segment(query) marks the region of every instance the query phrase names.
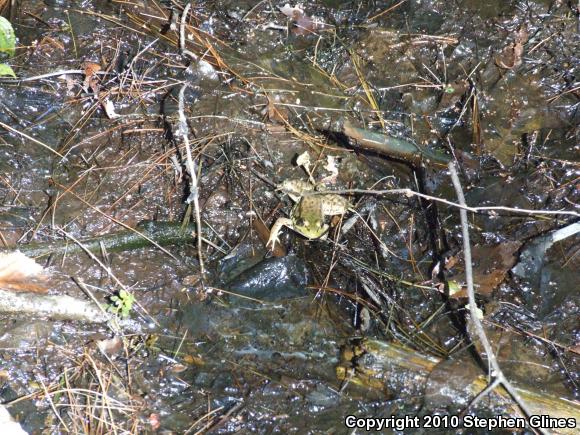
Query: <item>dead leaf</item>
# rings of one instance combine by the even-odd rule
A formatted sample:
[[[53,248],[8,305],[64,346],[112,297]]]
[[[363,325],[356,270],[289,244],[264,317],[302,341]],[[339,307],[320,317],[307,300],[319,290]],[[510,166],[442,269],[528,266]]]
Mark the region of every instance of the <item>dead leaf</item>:
[[[514,41],[497,56],[495,60],[496,65],[505,69],[510,69],[518,67],[522,64],[522,58],[524,50],[524,45],[528,39],[528,34],[526,29],[520,28],[514,37]]]
[[[52,48],[64,52],[65,50],[64,44],[60,41],[56,39],[49,36],[46,36],[42,38],[42,40],[37,44],[36,48],[44,51],[48,51],[48,49]]]
[[[299,5],[296,7],[291,7],[288,3],[278,9],[289,18],[295,21],[304,15],[304,11],[299,7]]]
[[[451,108],[460,104],[462,99],[466,94],[469,90],[470,86],[469,81],[461,79],[449,84],[445,86],[444,92],[438,105],[438,110],[443,110]]]
[[[48,290],[36,281],[45,279],[44,272],[44,268],[36,263],[35,261],[19,251],[8,253],[0,253],[0,288],[17,291],[29,291],[39,293],[44,293]]]
[[[194,365],[200,367],[205,366],[205,361],[202,357],[188,354],[184,355],[183,360],[184,362],[190,365]]]
[[[91,62],[85,62],[83,65],[84,72],[85,76],[90,77],[91,77],[101,70],[101,66],[99,64]]]
[[[280,97],[277,95],[273,97],[268,96],[268,103],[266,108],[266,112],[268,120],[274,122],[285,124],[288,122],[289,113],[287,109],[282,106],[277,105],[281,102]]]
[[[169,372],[176,374],[184,372],[189,367],[183,364],[175,363],[169,368]]]
[[[522,244],[520,241],[509,241],[493,246],[475,246],[472,250],[472,256],[475,292],[484,296],[490,296],[493,292],[504,280],[508,272],[517,263],[517,253]],[[460,291],[457,291],[451,296],[456,299],[467,297],[467,292],[464,286]]]
[[[99,64],[91,62],[83,62],[83,67],[85,75],[85,78],[83,82],[83,87],[87,93],[90,88],[97,97],[98,95],[100,87],[98,78],[97,73],[101,70],[101,66]]]
[[[516,241],[508,241],[495,246],[477,246],[473,248],[472,256],[474,264],[474,282],[478,285],[477,289],[477,293],[489,296],[497,286],[503,282],[509,270],[516,264],[517,260],[516,254],[522,245],[522,242]]]
[[[149,423],[152,429],[156,431],[157,430],[158,430],[161,424],[160,423],[160,415],[156,413],[151,413],[149,417]]]
[[[106,114],[109,119],[115,119],[121,116],[122,115],[117,114],[115,110],[114,103],[106,97],[103,102],[102,100],[102,105]]]
[[[332,184],[336,182],[339,172],[336,162],[336,157],[329,155],[327,155],[327,162],[324,169],[331,173],[327,176],[321,179],[320,182],[322,184]]]
[[[291,31],[296,35],[305,35],[313,33],[317,30],[321,29],[325,27],[325,23],[315,17],[310,17],[306,15],[299,5],[292,7],[288,4],[278,9],[291,20],[296,25]]]
[[[57,77],[60,79],[65,81],[66,85],[68,91],[72,91],[74,88],[76,84],[76,82],[71,76],[67,74],[63,74],[63,75]]]
[[[108,356],[118,355],[123,348],[123,340],[119,337],[115,337],[108,339],[100,340],[96,342],[98,349],[104,354]]]

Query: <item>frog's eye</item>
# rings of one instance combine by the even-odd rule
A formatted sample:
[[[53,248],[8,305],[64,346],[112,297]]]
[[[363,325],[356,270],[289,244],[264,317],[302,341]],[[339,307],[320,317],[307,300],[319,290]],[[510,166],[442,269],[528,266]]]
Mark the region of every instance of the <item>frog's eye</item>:
[[[300,217],[301,218],[298,218],[296,222],[298,226],[305,226],[306,224],[306,222],[304,218]]]

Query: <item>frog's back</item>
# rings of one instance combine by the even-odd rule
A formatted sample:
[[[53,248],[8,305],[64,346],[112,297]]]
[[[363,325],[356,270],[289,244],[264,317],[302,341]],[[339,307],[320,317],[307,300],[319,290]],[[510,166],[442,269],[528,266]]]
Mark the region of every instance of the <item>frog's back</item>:
[[[315,186],[310,182],[298,179],[293,179],[291,180],[286,180],[278,185],[278,189],[287,194],[296,201],[301,197],[303,193],[313,191]]]
[[[319,195],[322,197],[320,201],[322,209],[322,214],[327,216],[338,215],[344,214],[351,206],[348,200],[344,197],[339,195],[333,194],[327,194],[323,195]]]

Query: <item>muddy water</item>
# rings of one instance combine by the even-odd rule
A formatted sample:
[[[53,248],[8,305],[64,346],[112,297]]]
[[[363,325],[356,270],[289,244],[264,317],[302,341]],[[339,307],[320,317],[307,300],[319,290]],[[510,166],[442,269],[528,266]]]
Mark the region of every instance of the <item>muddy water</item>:
[[[0,121],[18,131],[0,130],[0,241],[11,249],[21,244],[63,239],[63,230],[77,238],[110,234],[144,220],[181,221],[187,211],[188,182],[181,164],[184,148],[176,150],[175,135],[178,83],[188,81],[187,108],[199,171],[207,275],[202,281],[194,242],[168,248],[173,257],[153,248],[98,256],[137,299],[120,341],[107,327],[4,317],[0,334],[4,403],[36,393],[10,408],[28,431],[110,432],[112,426],[137,433],[158,428],[169,431],[278,432],[347,433],[342,421],[347,414],[379,416],[457,412],[467,403],[467,391],[457,395],[456,402],[423,400],[415,375],[403,372],[377,393],[342,384],[335,375],[342,345],[362,332],[353,325],[362,308],[354,299],[369,300],[369,288],[381,294],[381,306],[374,299],[369,337],[396,340],[426,353],[461,358],[465,338],[447,310],[463,307],[461,300],[448,303],[428,282],[433,249],[421,205],[411,198],[353,197],[363,217],[335,246],[331,241],[309,241],[288,231],[281,237],[289,255],[275,259],[266,250],[252,221],[264,220],[268,226],[292,208],[288,201],[274,192],[273,185],[287,178],[305,178],[305,172],[293,164],[297,155],[307,150],[320,159],[314,178],[326,177],[324,152],[337,156],[339,175],[335,187],[416,188],[416,178],[409,166],[351,147],[335,131],[350,112],[369,129],[384,125],[383,131],[447,153],[460,149],[480,164],[462,168],[468,204],[570,210],[578,203],[578,69],[576,22],[568,7],[555,2],[406,2],[381,15],[391,4],[364,5],[357,2],[315,2],[306,6],[304,26],[311,26],[315,17],[327,24],[304,36],[280,10],[262,2],[208,2],[195,5],[195,25],[229,46],[217,45],[223,58],[239,75],[223,72],[220,81],[195,63],[191,68],[172,44],[133,24],[124,5],[102,1],[23,1],[14,24],[21,48],[10,62],[20,78],[71,70],[28,82],[2,81],[0,88]],[[507,272],[496,292],[481,296],[491,320],[507,330],[524,330],[549,340],[529,342],[514,333],[503,357],[510,375],[567,398],[578,394],[576,354],[562,350],[576,342],[578,304],[577,237],[548,247],[543,261],[521,274]],[[570,223],[566,218],[472,215],[473,245],[494,246],[510,241],[522,241],[521,253],[531,248],[536,237]],[[70,277],[80,278],[103,304],[119,285],[90,257],[78,254],[42,259],[51,272],[50,293],[87,297]],[[461,241],[455,209],[438,209],[451,257],[460,257]],[[428,169],[427,184],[431,194],[453,199],[446,171]],[[289,132],[286,122],[304,132],[330,137],[332,150],[313,148]],[[99,64],[105,72],[97,87],[85,80],[86,61]],[[116,409],[105,413],[97,393],[88,400],[79,389],[105,393]],[[120,118],[110,119],[103,109],[103,98],[111,99]],[[42,384],[47,385],[62,421],[55,416]],[[463,281],[462,267],[450,271],[450,279]],[[522,360],[539,369],[523,370],[512,362]],[[369,105],[366,92],[373,92],[377,106]],[[159,16],[161,11],[150,6],[145,15]]]

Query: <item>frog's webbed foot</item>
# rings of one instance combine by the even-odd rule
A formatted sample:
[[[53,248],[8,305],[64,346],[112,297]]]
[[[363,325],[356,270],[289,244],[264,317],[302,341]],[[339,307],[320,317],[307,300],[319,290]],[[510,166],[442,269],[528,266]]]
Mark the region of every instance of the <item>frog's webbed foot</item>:
[[[285,218],[279,218],[272,227],[271,229],[269,238],[266,244],[266,248],[270,247],[271,251],[274,251],[276,243],[280,243],[279,238],[279,234],[283,226],[291,227],[292,223],[291,219]]]

